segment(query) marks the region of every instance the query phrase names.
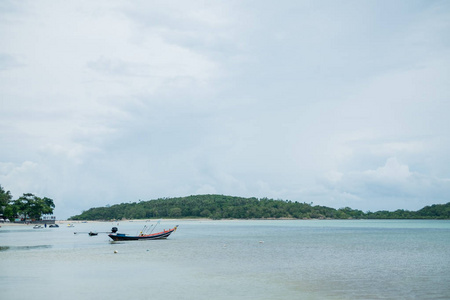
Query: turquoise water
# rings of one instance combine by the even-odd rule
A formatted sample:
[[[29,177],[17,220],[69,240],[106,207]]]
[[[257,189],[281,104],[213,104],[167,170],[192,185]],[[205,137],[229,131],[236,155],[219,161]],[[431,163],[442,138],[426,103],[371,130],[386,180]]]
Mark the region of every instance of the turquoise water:
[[[106,232],[116,225],[120,232],[134,234],[150,223],[140,222],[100,223],[76,223],[74,227],[49,228],[37,230],[27,226],[5,226],[0,229],[0,290],[2,299],[249,299],[450,299],[450,221],[419,220],[329,220],[199,221],[163,221],[158,229],[167,229],[179,224],[179,229],[166,240],[146,241],[111,242],[105,232],[91,238],[86,232],[93,231]]]

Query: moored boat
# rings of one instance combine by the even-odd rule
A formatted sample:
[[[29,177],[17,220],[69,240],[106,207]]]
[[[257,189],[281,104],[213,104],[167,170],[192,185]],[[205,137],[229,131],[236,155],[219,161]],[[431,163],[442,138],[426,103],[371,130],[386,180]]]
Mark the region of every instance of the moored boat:
[[[119,233],[117,233],[117,228],[114,226],[112,232],[108,235],[112,240],[117,241],[139,240],[150,240],[161,239],[165,239],[177,229],[178,225],[173,228],[168,230],[165,230],[161,232],[149,234],[144,234],[134,235],[136,236]]]

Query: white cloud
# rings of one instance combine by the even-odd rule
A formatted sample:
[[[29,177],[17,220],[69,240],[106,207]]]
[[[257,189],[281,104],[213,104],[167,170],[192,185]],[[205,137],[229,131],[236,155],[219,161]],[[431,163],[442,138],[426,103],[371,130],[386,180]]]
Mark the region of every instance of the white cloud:
[[[329,171],[326,175],[325,173],[325,178],[332,183],[336,183],[340,181],[342,178],[344,174],[340,172],[336,171]]]
[[[0,127],[2,175],[0,184],[15,193],[38,191],[54,198],[61,217],[94,206],[161,197],[214,192],[233,195],[282,198],[338,207],[349,206],[362,209],[385,208],[415,208],[432,203],[448,201],[449,156],[450,140],[446,131],[449,126],[449,49],[447,43],[450,10],[447,4],[425,1],[411,1],[346,3],[305,1],[261,2],[256,7],[253,3],[226,1],[207,3],[200,1],[183,2],[113,1],[60,3],[40,1],[0,4],[0,87]]]
[[[40,176],[40,167],[37,163],[30,161],[25,161],[20,164],[8,163],[4,163],[0,162],[0,181],[2,185],[6,190],[10,190],[14,197],[19,198],[23,193],[32,192],[38,192],[42,191],[42,184]]]
[[[388,159],[383,167],[378,168],[375,170],[368,170],[363,173],[365,176],[374,180],[387,181],[405,181],[413,175],[409,170],[409,168],[407,165],[403,165],[398,162],[396,158],[393,157]]]
[[[341,201],[350,203],[356,207],[364,204],[368,209],[375,210],[404,208],[405,209],[419,209],[426,203],[431,204],[437,202],[441,203],[446,201],[450,188],[450,182],[448,178],[440,178],[416,172],[410,170],[409,166],[401,163],[394,156],[387,159],[384,165],[375,169],[349,172],[345,174],[338,173],[340,177],[325,177],[321,184],[338,198],[333,200],[337,202]]]
[[[0,72],[3,71],[9,70],[13,68],[20,67],[21,65],[17,60],[16,58],[8,54],[4,53],[0,53]]]
[[[201,187],[196,190],[195,194],[217,194],[217,191],[213,186],[209,185],[202,185]]]

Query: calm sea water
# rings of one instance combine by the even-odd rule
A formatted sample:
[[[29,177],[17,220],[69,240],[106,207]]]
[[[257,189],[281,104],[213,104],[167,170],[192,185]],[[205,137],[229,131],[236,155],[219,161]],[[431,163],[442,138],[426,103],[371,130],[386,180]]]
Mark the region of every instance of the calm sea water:
[[[450,299],[450,221],[396,220],[315,220],[233,221],[164,221],[156,229],[167,229],[178,224],[180,228],[166,240],[146,241],[111,242],[105,232],[91,238],[89,231],[107,232],[116,225],[120,232],[134,234],[150,223],[140,222],[99,223],[76,223],[74,228],[61,227],[37,230],[27,226],[3,226],[0,230],[0,299],[7,299]]]

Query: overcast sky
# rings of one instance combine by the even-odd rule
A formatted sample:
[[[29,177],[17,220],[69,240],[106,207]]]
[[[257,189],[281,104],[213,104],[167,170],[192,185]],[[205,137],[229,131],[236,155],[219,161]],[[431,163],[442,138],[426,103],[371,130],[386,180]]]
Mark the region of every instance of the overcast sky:
[[[426,205],[450,202],[450,1],[383,0],[371,1],[68,1],[0,1],[0,185],[16,199],[27,192],[55,200],[57,219],[64,219],[93,207],[160,198],[201,194],[217,194],[299,201],[338,208],[348,206],[365,211],[405,209],[416,210]]]

